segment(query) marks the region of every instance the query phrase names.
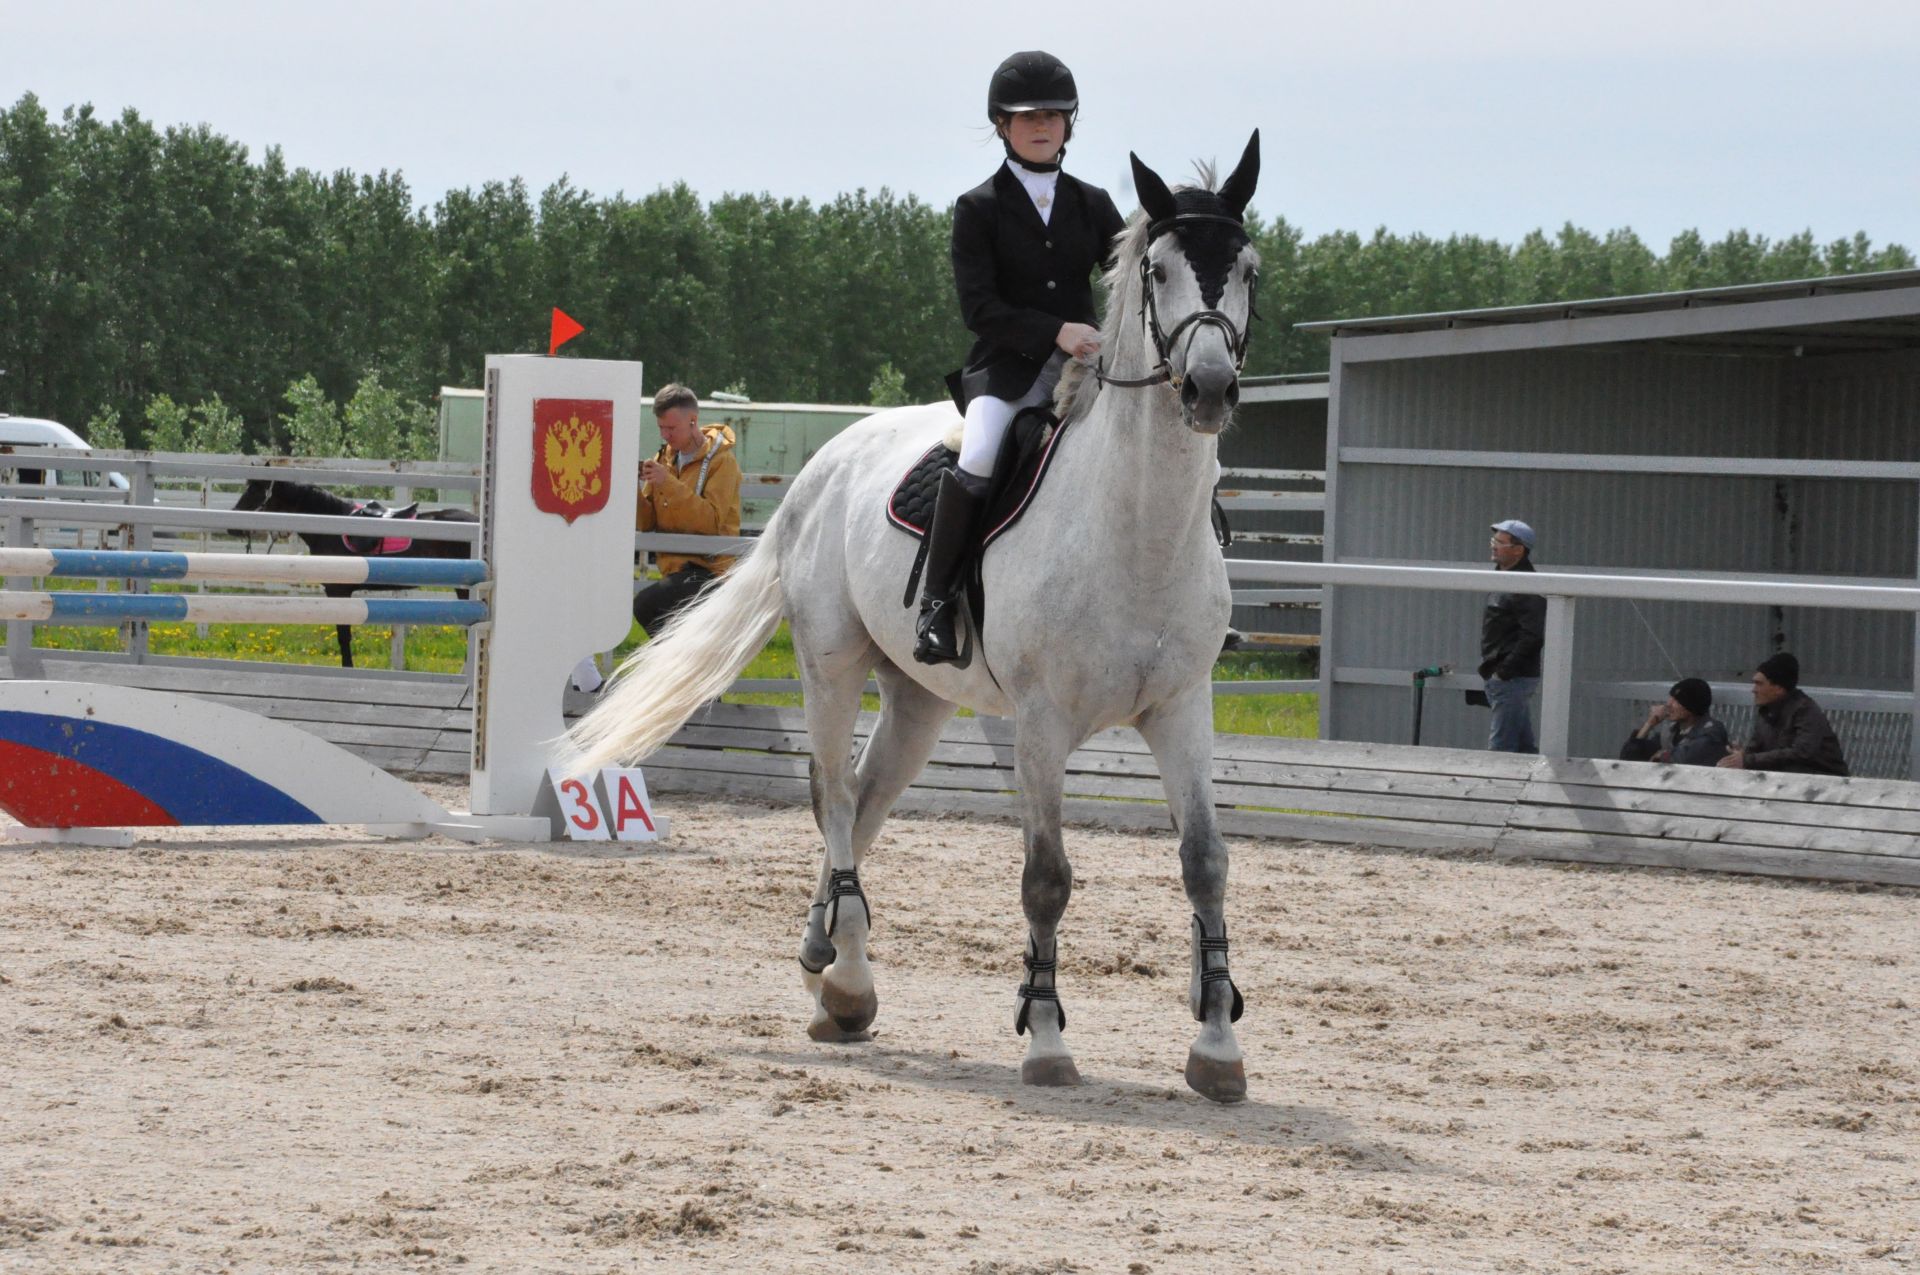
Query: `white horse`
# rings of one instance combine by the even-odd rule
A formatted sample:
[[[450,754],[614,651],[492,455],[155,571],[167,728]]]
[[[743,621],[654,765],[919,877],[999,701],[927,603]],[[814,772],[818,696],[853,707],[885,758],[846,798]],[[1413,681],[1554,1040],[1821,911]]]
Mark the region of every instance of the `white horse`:
[[[1021,1078],[1034,1085],[1078,1084],[1056,985],[1056,932],[1072,888],[1060,827],[1065,760],[1097,730],[1133,724],[1154,752],[1179,838],[1184,884],[1193,914],[1189,1008],[1203,1025],[1186,1062],[1188,1084],[1216,1102],[1245,1098],[1245,1070],[1233,1027],[1241,1000],[1229,976],[1224,906],[1229,854],[1216,829],[1211,780],[1212,669],[1230,618],[1230,592],[1209,517],[1219,432],[1231,421],[1259,259],[1241,223],[1258,174],[1258,133],[1220,188],[1172,190],[1134,156],[1132,163],[1142,206],[1116,241],[1103,343],[1106,372],[1072,368],[1058,398],[1071,421],[1042,490],[982,560],[987,614],[968,667],[915,663],[915,612],[900,600],[916,544],[887,523],[883,509],[893,484],[958,421],[950,404],[909,407],[878,414],[842,432],[804,468],[753,551],[655,640],[636,651],[571,737],[581,769],[644,758],[732,682],[785,617],[790,621],[812,747],[811,794],[826,853],[799,956],[816,1011],[808,1033],[816,1040],[860,1039],[879,1007],[866,947],[872,917],[856,872],[895,800],[920,772],[957,705],[1016,720],[1015,773],[1026,844],[1021,903],[1030,927],[1015,1030],[1032,1030]],[[868,675],[878,677],[883,711],[857,761],[852,740]]]

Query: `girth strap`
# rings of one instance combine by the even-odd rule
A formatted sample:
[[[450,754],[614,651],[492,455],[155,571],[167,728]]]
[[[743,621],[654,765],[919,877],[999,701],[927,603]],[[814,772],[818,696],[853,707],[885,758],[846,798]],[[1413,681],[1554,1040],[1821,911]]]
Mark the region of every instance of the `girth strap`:
[[[920,582],[932,539],[929,529],[929,533],[921,538],[907,581],[902,606],[911,608],[917,600]]]
[[[1056,987],[1035,987],[1032,978],[1037,973],[1056,974],[1057,958],[1039,960],[1033,939],[1029,938],[1027,948],[1023,955],[1023,963],[1028,975],[1017,990],[1020,1002],[1015,1025],[1016,1035],[1024,1035],[1028,1028],[1030,1007],[1033,1001],[1047,1001],[1055,1004],[1061,1030],[1066,1027],[1067,1018]]]
[[[860,885],[856,870],[830,870],[828,907],[829,911],[826,933],[830,938],[835,932],[839,918],[841,899],[850,897],[858,899],[868,922],[871,927],[871,911]]]

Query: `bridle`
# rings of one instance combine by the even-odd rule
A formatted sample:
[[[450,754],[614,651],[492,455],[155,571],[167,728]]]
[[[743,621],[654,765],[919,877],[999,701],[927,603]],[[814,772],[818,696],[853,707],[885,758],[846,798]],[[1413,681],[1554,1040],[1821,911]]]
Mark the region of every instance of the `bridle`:
[[[1122,388],[1140,388],[1165,382],[1178,391],[1184,378],[1171,371],[1170,354],[1183,334],[1207,325],[1221,329],[1234,356],[1234,369],[1237,376],[1246,360],[1252,322],[1260,317],[1256,309],[1257,272],[1248,285],[1248,330],[1238,329],[1228,315],[1219,309],[1199,309],[1183,317],[1169,333],[1161,328],[1151,273],[1152,263],[1148,250],[1157,237],[1180,226],[1195,223],[1220,223],[1244,230],[1244,222],[1238,217],[1208,213],[1181,213],[1150,223],[1139,266],[1142,295],[1141,312],[1158,360],[1151,372],[1142,378],[1119,378],[1106,375],[1103,361],[1096,362],[1095,375],[1102,384]]]

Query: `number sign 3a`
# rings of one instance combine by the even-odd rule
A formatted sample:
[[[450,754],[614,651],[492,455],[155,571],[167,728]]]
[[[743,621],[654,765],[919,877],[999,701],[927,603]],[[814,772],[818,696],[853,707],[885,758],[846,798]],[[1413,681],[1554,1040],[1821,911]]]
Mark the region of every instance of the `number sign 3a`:
[[[653,841],[667,832],[667,821],[653,810],[641,769],[605,768],[589,781],[549,769],[541,805],[549,818],[555,839],[582,841]]]

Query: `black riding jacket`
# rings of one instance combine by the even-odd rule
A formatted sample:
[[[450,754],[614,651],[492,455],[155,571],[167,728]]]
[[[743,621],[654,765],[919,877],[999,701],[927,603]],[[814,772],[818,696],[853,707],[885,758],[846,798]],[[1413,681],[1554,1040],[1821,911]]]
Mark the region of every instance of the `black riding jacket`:
[[[1105,190],[1060,172],[1050,219],[1044,223],[1020,180],[1003,163],[989,180],[958,198],[953,215],[952,250],[955,282],[963,320],[976,337],[962,370],[948,380],[960,405],[980,394],[1015,400],[1026,393],[1053,352],[1063,322],[1098,323],[1091,276],[1110,261],[1113,240],[1125,223]]]

